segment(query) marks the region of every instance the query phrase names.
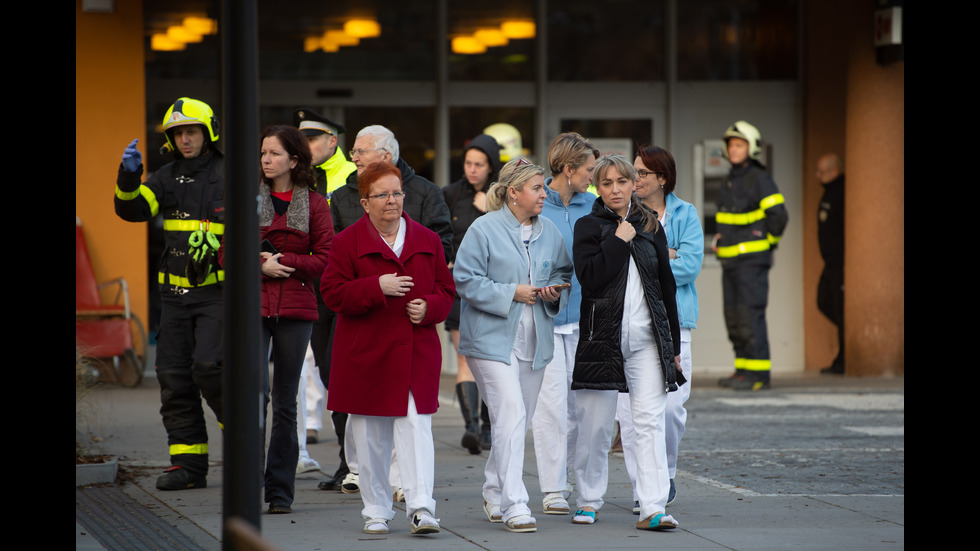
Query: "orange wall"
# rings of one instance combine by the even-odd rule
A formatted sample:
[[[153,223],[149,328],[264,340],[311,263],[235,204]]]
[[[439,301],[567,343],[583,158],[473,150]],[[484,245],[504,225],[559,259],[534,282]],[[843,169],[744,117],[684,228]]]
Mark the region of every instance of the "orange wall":
[[[850,373],[860,375],[904,375],[904,62],[881,67],[876,65],[873,51],[865,46],[870,40],[870,24],[861,34],[853,33],[848,37],[853,53],[848,62],[846,153],[849,160],[845,200],[848,205],[862,205],[861,209],[848,207],[846,214],[847,231],[845,265],[845,296],[846,366]],[[864,19],[870,21],[872,3],[859,3]]]
[[[837,329],[816,307],[818,282],[824,264],[820,255],[817,234],[817,211],[823,189],[815,176],[817,158],[826,153],[835,153],[844,158],[845,148],[846,95],[848,47],[846,42],[838,39],[841,22],[839,7],[815,2],[807,2],[805,17],[806,25],[804,90],[805,95],[804,108],[805,132],[803,164],[804,199],[803,220],[804,264],[803,277],[805,343],[805,368],[815,370],[830,365],[837,353]],[[838,4],[846,4],[848,0],[836,0]]]
[[[135,311],[146,324],[148,313],[148,293],[146,225],[128,223],[116,217],[113,208],[113,195],[116,176],[123,149],[133,138],[140,138],[140,147],[145,159],[145,81],[142,3],[137,1],[117,1],[115,13],[84,13],[81,0],[76,0],[76,215],[81,218],[96,277],[100,281],[121,277],[127,279]],[[103,300],[111,300],[113,296],[103,296]]]
[[[814,175],[816,160],[823,153],[839,153],[845,161],[846,185],[845,329],[846,353],[845,362],[848,375],[904,375],[904,62],[877,66],[873,44],[873,3],[844,0],[806,3],[805,89],[804,106],[804,248],[805,350],[806,368],[811,371],[829,365],[837,351],[836,329],[816,308],[816,286],[823,266],[816,237],[816,214],[822,190]]]

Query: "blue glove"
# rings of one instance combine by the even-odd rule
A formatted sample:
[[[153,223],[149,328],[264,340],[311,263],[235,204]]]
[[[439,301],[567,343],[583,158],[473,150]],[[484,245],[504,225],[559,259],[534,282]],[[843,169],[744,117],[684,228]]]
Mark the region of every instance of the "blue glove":
[[[141,155],[136,146],[138,142],[138,139],[134,139],[125,149],[122,158],[122,163],[125,170],[129,172],[137,172],[142,164]]]

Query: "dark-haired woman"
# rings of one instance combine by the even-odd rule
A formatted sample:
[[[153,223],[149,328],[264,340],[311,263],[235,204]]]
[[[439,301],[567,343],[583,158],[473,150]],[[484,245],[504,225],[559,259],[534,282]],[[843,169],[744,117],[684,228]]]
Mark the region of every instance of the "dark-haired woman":
[[[599,196],[590,215],[580,219],[575,227],[573,248],[575,270],[582,287],[580,333],[572,384],[579,427],[574,459],[578,494],[573,524],[594,524],[608,484],[608,457],[618,392],[630,392],[631,412],[636,435],[636,456],[645,458],[637,473],[636,489],[642,517],[635,527],[646,530],[674,529],[678,523],[664,512],[669,489],[664,428],[666,393],[686,381],[679,368],[679,331],[675,299],[675,283],[669,267],[666,238],[654,212],[646,207],[633,195],[636,170],[622,155],[609,155],[599,158],[593,174]]]
[[[501,167],[499,146],[494,138],[485,134],[480,134],[469,141],[464,148],[464,177],[444,188],[443,194],[450,211],[453,230],[453,250],[458,252],[466,231],[475,220],[487,212],[486,199],[490,184],[495,182]],[[480,398],[479,391],[465,357],[458,352],[460,335],[459,329],[461,304],[460,297],[456,295],[451,312],[445,324],[457,353],[457,367],[456,389],[466,428],[460,444],[474,454],[478,454],[484,449],[489,450],[492,444],[490,436],[491,426],[487,406]],[[483,422],[482,431],[480,425],[481,416]]]
[[[271,437],[266,461],[264,498],[271,514],[291,513],[298,456],[296,395],[306,350],[309,345],[313,322],[317,319],[317,303],[311,283],[321,276],[326,263],[334,233],[328,202],[313,190],[315,183],[311,167],[311,153],[306,139],[296,128],[289,126],[274,126],[262,133],[261,158],[262,177],[259,186],[259,237],[264,249],[260,254],[261,272],[262,358],[268,358],[271,340],[274,355],[271,394],[273,410]],[[267,369],[262,371],[264,378],[264,396],[263,411],[267,411],[270,393]]]

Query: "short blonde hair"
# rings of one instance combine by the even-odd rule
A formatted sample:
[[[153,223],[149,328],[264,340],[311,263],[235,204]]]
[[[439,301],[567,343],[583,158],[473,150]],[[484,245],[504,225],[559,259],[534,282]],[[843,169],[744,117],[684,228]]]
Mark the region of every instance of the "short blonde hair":
[[[566,165],[573,170],[586,163],[590,156],[597,159],[601,156],[599,150],[585,138],[579,134],[574,132],[561,133],[553,140],[548,152],[548,163],[552,176],[556,176],[562,172]]]

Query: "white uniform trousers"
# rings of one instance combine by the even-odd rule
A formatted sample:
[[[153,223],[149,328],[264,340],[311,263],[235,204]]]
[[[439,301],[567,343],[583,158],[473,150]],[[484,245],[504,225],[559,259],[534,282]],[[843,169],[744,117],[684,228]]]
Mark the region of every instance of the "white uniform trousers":
[[[667,451],[668,473],[670,479],[675,479],[679,445],[686,428],[687,411],[684,405],[690,396],[693,379],[693,367],[691,349],[691,329],[681,327],[681,368],[688,381],[674,392],[668,393],[665,415],[666,430],[665,435]],[[634,489],[633,498],[637,500],[635,489],[636,471],[636,459],[634,453],[635,436],[630,413],[630,401],[628,393],[620,393],[617,414],[620,424],[620,432],[627,471]]]
[[[436,503],[432,497],[434,484],[434,447],[431,426],[431,414],[417,414],[413,394],[408,392],[408,414],[403,417],[394,417],[350,415],[349,429],[353,435],[354,445],[358,451],[360,492],[364,506],[362,516],[366,519],[376,518],[393,519],[394,513],[391,488],[388,477],[393,449],[397,451],[402,485],[406,498],[406,511],[408,519],[418,510],[425,509],[434,515]]]
[[[307,357],[304,363],[304,371],[301,377],[300,393],[305,393],[305,423],[306,429],[321,431],[323,427],[322,417],[324,409],[325,389],[313,356],[311,348],[308,348]],[[302,433],[300,439],[305,440],[306,434]],[[298,412],[303,413],[302,408]]]
[[[540,488],[542,493],[565,492],[567,484],[567,470],[568,458],[573,456],[574,443],[577,426],[574,407],[574,394],[570,389],[575,360],[575,355],[579,339],[579,329],[577,323],[570,333],[555,333],[554,338],[555,347],[554,358],[546,368],[540,394],[531,424]]]
[[[634,484],[636,499],[640,502],[642,518],[664,511],[669,490],[665,434],[665,411],[667,399],[659,354],[655,345],[628,354],[625,358],[624,369],[629,389],[631,416],[636,431],[634,457],[643,458]],[[576,390],[576,413],[579,420],[579,435],[576,443],[575,462],[576,483],[578,492],[577,508],[591,507],[597,510],[602,506],[608,483],[608,454],[614,430],[612,421],[616,413],[619,392],[613,391]]]
[[[504,522],[516,516],[532,514],[528,506],[528,494],[522,478],[526,435],[537,401],[544,376],[545,369],[532,370],[532,361],[520,361],[512,353],[510,365],[501,362],[471,357],[466,357],[482,397],[488,406],[492,428],[491,434],[492,446],[486,463],[483,496],[487,502],[500,508]]]

